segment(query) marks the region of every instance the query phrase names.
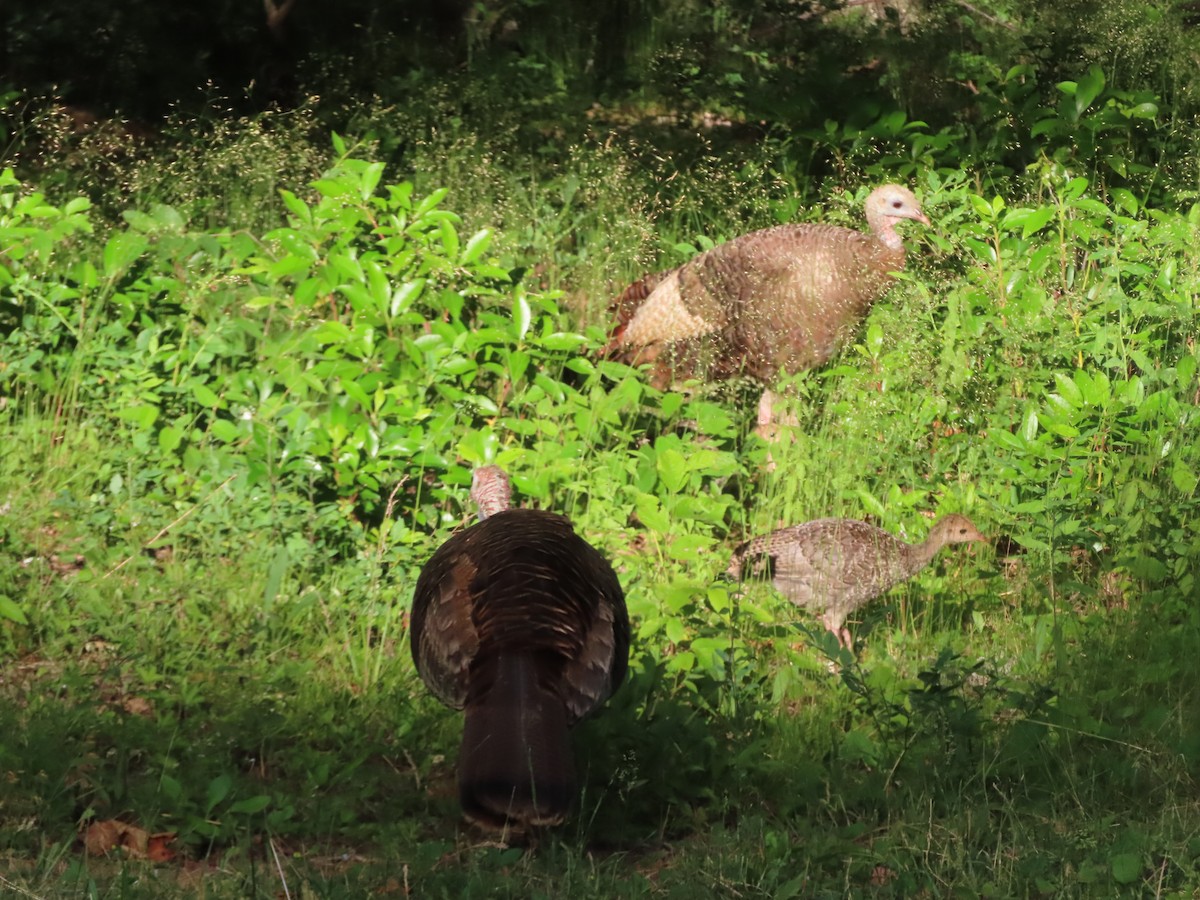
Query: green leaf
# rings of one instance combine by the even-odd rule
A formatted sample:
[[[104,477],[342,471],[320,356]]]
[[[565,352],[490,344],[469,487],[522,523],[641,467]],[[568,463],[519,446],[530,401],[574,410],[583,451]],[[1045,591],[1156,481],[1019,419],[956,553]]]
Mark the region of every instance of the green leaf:
[[[1096,220],[1103,220],[1109,218],[1112,214],[1111,210],[1101,202],[1092,198],[1082,197],[1072,201],[1071,205],[1072,209],[1085,212],[1091,214]]]
[[[1058,391],[1062,398],[1072,407],[1076,409],[1080,408],[1083,404],[1083,395],[1076,383],[1070,376],[1056,372],[1054,377]]]
[[[271,798],[267,795],[258,795],[235,803],[230,806],[228,812],[231,814],[255,814],[260,812],[267,808],[271,802]]]
[[[294,254],[289,254],[272,263],[267,269],[267,275],[271,281],[280,281],[290,276],[308,271],[311,265],[310,261]]]
[[[726,436],[732,433],[734,426],[734,420],[725,409],[715,403],[699,401],[688,404],[688,414],[694,417],[698,428],[703,434],[714,436]]]
[[[702,667],[708,670],[718,672],[723,675],[722,658],[729,645],[729,639],[725,637],[698,637],[691,641],[690,648]]]
[[[440,188],[423,198],[413,212],[412,217],[414,221],[419,220],[439,205],[449,192],[447,188]]]
[[[165,772],[160,772],[158,777],[161,793],[166,797],[173,802],[178,802],[183,795],[182,784],[177,779]]]
[[[103,253],[103,263],[105,276],[111,280],[120,276],[141,256],[148,246],[148,242],[145,237],[138,233],[126,231],[115,234],[106,244]]]
[[[370,200],[374,193],[384,170],[384,164],[379,162],[375,162],[367,165],[362,174],[360,185],[360,197],[363,202]]]
[[[160,449],[163,453],[168,454],[174,452],[182,442],[185,433],[180,429],[174,426],[166,426],[159,432],[158,439]]]
[[[1033,442],[1037,436],[1039,421],[1036,409],[1030,407],[1027,411],[1022,423],[1020,431],[1021,436],[1027,441]]]
[[[140,404],[118,410],[116,414],[120,419],[134,423],[144,430],[150,429],[158,418],[159,410],[157,406],[149,404]]]
[[[457,232],[452,222],[448,219],[442,219],[439,223],[440,234],[442,243],[446,256],[452,259],[458,258],[460,243]]]
[[[1079,199],[1089,187],[1089,182],[1086,177],[1080,176],[1070,180],[1061,192],[1062,197],[1064,201],[1075,201]]]
[[[332,198],[343,197],[351,193],[353,189],[351,185],[343,179],[333,179],[331,178],[319,179],[310,184],[316,190],[324,197]]]
[[[672,617],[666,620],[665,627],[665,632],[669,641],[674,644],[678,644],[684,641],[687,633],[684,623],[678,617]]]
[[[339,383],[345,394],[355,400],[361,409],[370,412],[373,408],[373,403],[370,397],[361,385],[356,381],[349,379],[342,379]]]
[[[1172,481],[1177,490],[1184,494],[1190,495],[1195,491],[1198,479],[1194,471],[1181,462],[1177,461],[1172,469],[1171,475]]]
[[[180,212],[175,208],[167,204],[157,203],[152,206],[152,215],[162,231],[179,234],[184,230],[186,224]]]
[[[979,259],[989,263],[994,263],[998,260],[995,246],[991,243],[971,238],[964,238],[964,244],[972,250]]]
[[[978,195],[972,194],[968,196],[972,207],[979,218],[985,221],[993,221],[996,217],[996,213],[991,205],[982,197]]]
[[[191,392],[193,397],[201,406],[212,409],[224,408],[225,404],[218,395],[204,384],[199,382],[194,382],[191,386]]]
[[[853,729],[843,735],[839,756],[850,763],[865,763],[872,766],[878,757],[879,751],[874,741],[863,730]]]
[[[6,595],[0,593],[0,618],[9,620],[22,625],[27,625],[28,621],[22,609],[10,598]]]
[[[1180,388],[1186,388],[1191,382],[1196,373],[1198,366],[1196,356],[1187,355],[1180,358],[1176,365],[1176,377]]]
[[[67,202],[63,208],[64,215],[71,216],[81,213],[91,208],[90,200],[82,197],[76,197]]]
[[[857,495],[866,513],[870,514],[882,519],[886,517],[886,510],[882,503],[865,489],[859,488],[857,491]]]
[[[1130,216],[1136,216],[1140,208],[1140,204],[1138,200],[1132,192],[1124,188],[1116,187],[1110,189],[1110,195],[1114,206]]]
[[[652,533],[663,534],[669,532],[671,524],[669,518],[662,509],[660,501],[656,496],[649,494],[639,494],[635,504],[636,513],[639,521]]]
[[[710,537],[699,534],[688,534],[679,536],[668,545],[667,550],[670,557],[677,560],[698,561],[702,558],[705,552],[711,549],[713,541]]]
[[[565,332],[557,332],[546,336],[540,342],[544,349],[552,351],[574,350],[587,343],[587,338],[580,334]]]
[[[1011,450],[1021,452],[1027,449],[1026,443],[1021,438],[1009,431],[1003,428],[989,429],[988,438],[1001,447]]]
[[[226,419],[216,419],[211,424],[210,429],[213,435],[226,444],[230,444],[235,443],[241,440],[243,436],[236,423]]]
[[[507,373],[509,378],[514,382],[519,381],[524,375],[527,370],[531,360],[530,355],[523,351],[518,351],[514,350],[508,354],[507,361]]]
[[[1079,388],[1085,402],[1095,407],[1106,407],[1111,395],[1110,383],[1106,374],[1102,371],[1098,370],[1090,374],[1080,369],[1075,375],[1075,381]]]
[[[287,209],[300,220],[303,225],[311,225],[312,219],[311,211],[306,203],[289,190],[280,190],[280,195]]]
[[[1066,422],[1057,421],[1046,423],[1045,430],[1064,438],[1073,439],[1079,436],[1081,432],[1077,427]]]
[[[315,329],[314,338],[320,342],[335,345],[349,342],[353,337],[353,332],[345,323],[338,321],[327,321]]]
[[[532,320],[532,311],[526,294],[522,291],[515,296],[513,304],[513,318],[516,328],[518,340],[523,340],[528,331]]]
[[[865,345],[871,357],[877,358],[882,350],[884,342],[884,334],[882,326],[878,322],[872,321],[867,328],[865,339]]]
[[[1099,66],[1092,64],[1089,68],[1087,73],[1077,82],[1075,92],[1075,114],[1077,118],[1088,109],[1103,89],[1105,85],[1105,78],[1102,70]]]
[[[218,804],[223,801],[228,794],[232,786],[232,778],[227,774],[222,774],[211,780],[207,786],[206,797],[206,815],[211,814]]]
[[[1128,853],[1120,853],[1111,857],[1110,862],[1112,870],[1113,879],[1120,884],[1131,884],[1139,880],[1142,876],[1142,862],[1140,854]]]
[[[468,266],[477,261],[487,250],[491,242],[493,235],[492,229],[484,228],[474,234],[468,241],[463,251],[460,261],[463,266]]]
[[[658,451],[656,455],[656,468],[660,478],[669,492],[674,493],[679,493],[685,485],[687,477],[687,461],[683,454],[671,448],[665,448]]]
[[[389,314],[394,317],[407,310],[417,299],[422,293],[427,279],[419,278],[403,283],[393,294],[389,310]]]
[[[1019,209],[1011,211],[1004,219],[1004,226],[1010,229],[1021,228],[1022,239],[1026,239],[1044,228],[1057,213],[1054,207],[1042,207],[1035,209]]]
[[[122,217],[135,231],[146,233],[153,233],[157,228],[157,224],[152,216],[137,210],[127,210],[122,213]]]

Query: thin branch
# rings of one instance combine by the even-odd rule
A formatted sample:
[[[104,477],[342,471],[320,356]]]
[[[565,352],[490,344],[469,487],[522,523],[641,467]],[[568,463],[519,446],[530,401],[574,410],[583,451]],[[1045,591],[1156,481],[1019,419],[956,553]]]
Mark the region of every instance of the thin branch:
[[[142,544],[142,549],[146,549],[157,540],[167,534],[171,529],[190,516],[213,496],[216,492],[221,490],[237,476],[231,475],[207,494],[191,507]],[[102,579],[106,579],[117,572],[134,559],[138,554],[133,554],[122,561],[104,575]]]
[[[283,870],[279,856],[276,848],[273,839],[269,839],[268,841],[277,870],[282,884],[285,900],[291,900],[291,896],[288,887],[285,874]]]
[[[956,3],[967,10],[995,24],[1008,29],[1011,31],[1016,31],[1016,26],[1008,22],[1006,22],[987,12],[979,9],[964,0],[955,0]]]
[[[44,900],[41,896],[30,891],[8,880],[4,876],[0,875],[0,886],[14,891],[18,894],[37,900]],[[407,871],[404,876],[407,878]]]

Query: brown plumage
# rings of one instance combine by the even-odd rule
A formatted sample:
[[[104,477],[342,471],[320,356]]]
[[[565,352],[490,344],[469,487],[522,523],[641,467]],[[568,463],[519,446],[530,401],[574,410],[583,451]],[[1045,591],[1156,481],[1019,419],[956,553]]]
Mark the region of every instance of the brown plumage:
[[[412,654],[417,669],[430,691],[448,706],[466,711],[458,768],[460,797],[465,817],[487,827],[516,829],[561,823],[577,794],[568,728],[603,703],[623,681],[628,661],[629,625],[622,589],[611,566],[598,551],[575,533],[568,518],[545,511],[508,508],[508,478],[496,466],[476,470],[472,494],[480,506],[481,521],[445,541],[422,569],[414,595],[410,629]]]
[[[965,516],[951,514],[936,523],[923,543],[909,544],[866,522],[843,519],[820,519],[785,528],[751,540],[737,547],[727,573],[736,578],[756,576],[770,578],[778,591],[799,607],[821,612],[824,625],[846,648],[851,646],[850,635],[844,624],[847,615],[902,581],[911,578],[928,565],[945,544],[987,540]]]
[[[783,372],[794,373],[825,363],[891,282],[890,273],[903,268],[906,254],[895,224],[906,219],[929,223],[912,192],[900,185],[883,185],[866,198],[866,215],[870,233],[824,224],[789,224],[755,231],[710,249],[677,268],[649,276],[633,284],[613,302],[616,323],[606,352],[630,364],[652,363],[652,379],[660,388],[677,379],[696,376],[713,380],[746,375],[769,385]]]

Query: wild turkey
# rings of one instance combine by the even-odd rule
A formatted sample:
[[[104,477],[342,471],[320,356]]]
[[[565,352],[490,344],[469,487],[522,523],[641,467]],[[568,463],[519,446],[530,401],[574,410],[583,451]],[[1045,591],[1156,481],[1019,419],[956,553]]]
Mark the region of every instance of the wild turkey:
[[[822,620],[827,630],[836,635],[842,647],[852,647],[849,632],[844,623],[847,616],[893,586],[914,576],[929,564],[946,544],[987,540],[965,516],[951,514],[936,523],[923,543],[909,544],[876,527],[862,521],[826,518],[780,529],[742,544],[735,552],[726,573],[736,578],[756,576],[770,578],[778,591],[799,607],[823,612]]]
[[[568,518],[546,511],[508,508],[511,494],[506,474],[495,465],[475,470],[471,495],[479,507],[480,522],[446,540],[425,565],[416,585],[410,622],[411,647],[415,666],[430,691],[448,706],[466,711],[458,768],[460,798],[465,817],[479,825],[521,832],[530,826],[557,824],[565,819],[577,791],[567,728],[602,704],[623,681],[628,661],[629,623],[622,590],[612,567],[598,551],[575,533]]]
[[[659,388],[690,375],[715,380],[744,375],[770,386],[781,372],[793,373],[824,364],[890,283],[891,273],[904,267],[905,249],[894,227],[905,218],[929,224],[912,192],[900,185],[889,184],[876,188],[866,199],[866,217],[870,234],[825,224],[788,224],[751,232],[708,250],[675,269],[650,275],[627,288],[613,303],[617,324],[605,351],[628,364],[652,363],[651,379]]]

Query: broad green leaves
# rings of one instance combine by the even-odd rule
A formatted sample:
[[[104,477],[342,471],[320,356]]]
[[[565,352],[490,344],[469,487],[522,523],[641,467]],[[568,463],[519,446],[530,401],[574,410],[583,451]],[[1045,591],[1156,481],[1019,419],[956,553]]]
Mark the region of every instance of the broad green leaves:
[[[1075,104],[1070,108],[1072,121],[1077,121],[1099,96],[1105,85],[1105,77],[1100,67],[1096,65],[1091,65],[1085,75],[1076,82],[1065,81],[1058,84],[1058,89],[1068,97],[1073,98]]]

